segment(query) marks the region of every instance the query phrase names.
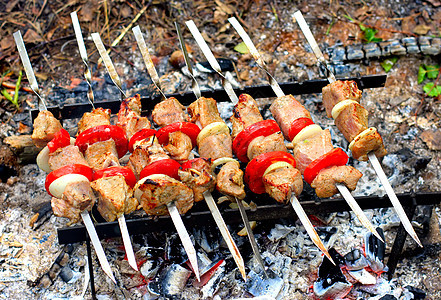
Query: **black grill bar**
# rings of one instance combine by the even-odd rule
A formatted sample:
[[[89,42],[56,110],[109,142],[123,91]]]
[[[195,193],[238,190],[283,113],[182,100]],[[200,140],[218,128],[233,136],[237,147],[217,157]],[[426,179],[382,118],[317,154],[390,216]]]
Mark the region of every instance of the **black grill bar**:
[[[327,79],[318,79],[316,80],[310,80],[302,82],[295,82],[281,83],[280,85],[285,94],[299,95],[304,94],[321,93],[323,87],[328,84]],[[60,107],[48,107],[48,110],[52,112],[55,117],[61,120],[80,118],[84,113],[92,111],[92,106],[87,102],[82,104],[71,104]],[[355,80],[360,89],[384,87],[387,75],[369,75],[365,76],[341,78],[338,78],[342,80]],[[241,89],[235,89],[237,94],[247,93],[256,99],[261,98],[269,98],[275,96],[273,91],[270,85],[260,85],[258,86],[248,87]],[[231,100],[222,88],[217,90],[210,90],[202,91],[203,97],[213,98],[220,102],[226,102]],[[119,111],[120,103],[119,99],[109,101],[98,101],[94,102],[95,107],[100,107],[111,110],[114,115]],[[184,105],[188,105],[196,100],[193,92],[189,92],[182,94],[172,94],[167,96],[176,98]],[[155,104],[161,102],[161,95],[157,94],[150,97],[144,97],[142,100],[142,108],[152,108]],[[37,109],[30,110],[32,121],[37,117],[39,110]]]
[[[154,231],[170,231],[174,229],[173,224],[169,216],[162,216],[155,218],[148,217],[133,219],[126,219],[128,230],[131,235],[136,235],[143,234]],[[284,218],[298,218],[290,205],[272,204],[270,205],[261,205],[254,211],[248,210],[247,214],[250,221],[254,220],[257,221],[272,220]],[[302,206],[308,215],[336,212],[351,211],[345,200],[337,198],[335,199],[323,199],[319,204],[314,201],[309,200],[301,201]],[[405,207],[416,205],[429,205],[440,204],[441,200],[441,193],[437,192],[428,192],[426,193],[407,193],[397,195],[401,203]],[[58,229],[58,239],[60,244],[67,244],[85,241],[87,238],[87,233],[85,227],[80,225]],[[378,197],[376,196],[367,196],[363,197],[356,197],[356,199],[362,209],[369,209],[390,207],[392,206],[387,196]],[[200,212],[190,212],[183,216],[183,220],[187,228],[201,224],[206,224],[214,221],[208,209]],[[122,236],[117,222],[96,223],[96,231],[101,239],[118,237]],[[242,222],[240,211],[227,208],[221,212],[227,224],[237,224]],[[268,201],[275,201],[268,198]]]

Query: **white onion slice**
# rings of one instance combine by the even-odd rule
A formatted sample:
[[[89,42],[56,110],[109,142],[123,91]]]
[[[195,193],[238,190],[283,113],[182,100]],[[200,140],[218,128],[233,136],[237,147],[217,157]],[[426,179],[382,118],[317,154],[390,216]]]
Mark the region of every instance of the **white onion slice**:
[[[49,191],[54,197],[58,198],[62,198],[62,196],[67,185],[71,183],[79,182],[83,182],[84,181],[89,182],[89,180],[86,176],[79,174],[67,174],[58,178],[52,182],[49,186]]]
[[[358,102],[353,100],[343,100],[335,105],[332,110],[331,114],[333,119],[335,120],[339,115],[345,108],[353,103],[357,103],[358,105]]]
[[[321,127],[319,125],[315,124],[312,124],[302,129],[294,138],[292,142],[293,146],[294,145],[322,131]]]
[[[281,161],[271,164],[267,169],[266,169],[263,175],[263,177],[272,171],[277,169],[286,167],[291,168],[295,168],[292,165],[287,162]]]
[[[45,146],[39,153],[37,156],[36,161],[37,164],[40,169],[48,173],[49,173],[53,170],[50,169],[48,161],[50,152],[48,146]],[[71,137],[70,138],[70,144],[73,145],[75,144],[75,138]]]
[[[203,128],[200,132],[197,137],[197,144],[199,145],[200,142],[205,138],[212,135],[220,133],[224,133],[229,134],[229,129],[227,125],[223,122],[213,122],[215,123],[211,123]]]
[[[349,145],[349,149],[351,150],[352,153],[352,149],[356,141],[373,132],[374,134],[377,131],[375,127],[370,127],[359,134],[353,139]]]
[[[211,168],[211,173],[213,173],[217,166],[228,163],[229,162],[235,162],[239,167],[239,162],[236,160],[232,158],[228,157],[221,157],[223,158],[219,158],[214,161],[213,162]]]

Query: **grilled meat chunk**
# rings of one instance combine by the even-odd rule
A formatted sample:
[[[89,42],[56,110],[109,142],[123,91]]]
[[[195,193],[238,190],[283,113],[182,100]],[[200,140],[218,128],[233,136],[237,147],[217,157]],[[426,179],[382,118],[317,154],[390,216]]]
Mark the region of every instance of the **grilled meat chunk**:
[[[334,149],[333,148],[331,140],[331,135],[329,130],[325,129],[311,137],[300,142],[295,145],[293,151],[293,155],[296,161],[296,166],[302,174],[307,166],[316,159]]]
[[[255,123],[264,120],[260,113],[257,103],[250,95],[244,94],[239,95],[239,102],[235,106],[233,110],[233,116],[229,119],[232,123],[233,130],[231,135],[233,139],[243,130],[249,126]]]
[[[248,147],[247,151],[247,155],[250,161],[251,160],[259,155],[264,153],[278,151],[282,151],[287,152],[287,149],[285,145],[283,136],[281,132],[276,132],[266,137],[260,136],[252,140]]]
[[[359,104],[354,102],[350,104],[343,109],[335,120],[335,124],[340,131],[344,136],[349,143],[359,134],[368,128],[368,111],[364,107]]]
[[[309,111],[305,109],[303,105],[299,102],[291,95],[286,95],[275,99],[269,108],[272,114],[276,121],[279,125],[284,135],[285,139],[289,140],[289,130],[291,125],[296,119],[305,117],[311,119]]]
[[[353,158],[362,161],[367,161],[368,159],[367,153],[374,151],[375,155],[380,158],[386,155],[387,151],[384,146],[382,138],[375,128],[369,128],[367,134],[357,137],[352,141],[352,145],[350,145],[350,149],[352,153]]]
[[[190,137],[180,131],[176,131],[169,134],[169,143],[163,147],[165,151],[167,151],[171,158],[181,163],[188,160],[190,154],[193,147]]]
[[[228,162],[223,165],[219,173],[216,178],[216,189],[223,194],[238,198],[239,199],[244,199],[245,195],[243,179],[243,171],[239,168],[239,164],[236,162]]]
[[[123,176],[117,175],[119,176],[104,177],[91,182],[91,186],[98,196],[98,210],[106,221],[111,222],[118,218],[121,215],[125,213],[130,213],[136,209],[138,202],[133,196],[133,191],[127,184]]]
[[[89,165],[85,159],[77,146],[73,145],[69,145],[63,148],[59,148],[55,151],[49,154],[49,158],[48,160],[49,166],[51,170],[56,170],[64,166],[72,164],[80,164],[84,165],[89,166]]]
[[[159,143],[156,137],[151,137],[146,139],[135,145],[135,149],[129,158],[128,166],[132,169],[138,179],[139,178],[139,174],[144,167],[153,162],[159,160],[164,159],[168,159],[169,157],[162,147]]]
[[[191,161],[191,168],[184,170],[178,170],[178,174],[182,182],[192,189],[194,194],[194,201],[197,202],[204,200],[203,193],[208,190],[209,192],[213,191],[216,183],[211,173],[211,161],[203,158],[198,158]]]
[[[65,217],[69,219],[71,223],[77,223],[80,219],[80,213],[85,210],[90,210],[95,202],[95,196],[92,190],[88,181],[81,181],[67,184],[64,192],[61,199],[56,198],[52,197],[51,203],[53,211],[55,215],[61,217]]]
[[[116,150],[115,142],[111,139],[110,140],[99,142],[89,145],[85,152],[85,157],[88,163],[93,169],[95,171],[113,166],[118,166],[120,165],[118,157],[118,154]]]
[[[336,186],[336,183],[341,183],[345,185],[351,191],[355,189],[359,179],[362,177],[362,173],[350,166],[332,166],[321,170],[311,184],[315,191],[318,197],[323,198],[331,197],[339,192]]]
[[[201,97],[192,103],[188,106],[187,110],[190,116],[190,122],[198,124],[203,128],[208,125],[215,122],[224,122],[220,116],[217,106],[217,102],[213,98],[209,98]]]
[[[53,115],[50,111],[45,110],[40,112],[37,117],[34,121],[33,126],[32,140],[37,147],[44,147],[54,136],[58,131],[62,129],[62,125]]]
[[[353,100],[359,102],[363,93],[359,90],[355,81],[342,81],[338,80],[329,84],[322,89],[322,100],[325,107],[326,111],[328,117],[332,117],[331,113],[334,106],[338,103],[344,100]]]
[[[128,140],[137,132],[143,129],[151,128],[151,124],[147,117],[141,117],[141,106],[140,95],[136,93],[136,95],[123,100],[121,104],[120,109],[118,113],[118,120],[117,125],[124,129],[126,133]]]
[[[199,155],[204,158],[209,158],[213,160],[213,161],[219,158],[226,157],[233,157],[232,150],[232,144],[231,135],[224,133],[217,133],[219,134],[212,135],[205,138],[200,142],[198,146],[199,150]]]
[[[302,177],[300,171],[294,168],[283,167],[274,170],[270,172],[263,177],[263,182],[265,187],[265,191],[273,198],[277,201],[281,203],[287,203],[293,193],[297,196],[302,192],[303,188],[303,182]]]
[[[147,214],[152,215],[159,215],[168,213],[167,212],[166,204],[173,201],[181,214],[185,214],[193,205],[194,198],[192,189],[191,189],[181,182],[163,174],[156,174],[145,177],[138,182],[135,187],[135,196]]]
[[[188,121],[188,116],[185,111],[185,107],[175,98],[171,97],[155,105],[152,114],[153,121],[159,126],[162,127],[173,123],[180,122],[184,122]]]
[[[79,134],[88,129],[91,128],[101,125],[110,125],[110,121],[111,111],[110,109],[97,108],[90,112],[86,112],[81,119],[78,124],[78,134]]]

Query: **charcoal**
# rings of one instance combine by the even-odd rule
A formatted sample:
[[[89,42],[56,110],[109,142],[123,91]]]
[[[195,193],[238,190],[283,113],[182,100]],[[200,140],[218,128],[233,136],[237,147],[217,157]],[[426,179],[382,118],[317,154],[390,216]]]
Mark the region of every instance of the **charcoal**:
[[[419,156],[410,149],[408,148],[404,148],[394,152],[393,153],[393,154],[397,154],[402,161],[405,162],[417,172],[425,168],[431,160],[431,157],[427,157]]]
[[[142,275],[146,278],[150,279],[155,277],[158,271],[162,265],[163,261],[162,259],[157,259],[159,260],[153,259],[149,259],[140,267],[140,271]]]
[[[398,300],[395,296],[388,294],[385,295],[378,299],[381,300]]]
[[[384,258],[385,256],[385,244],[370,232],[368,232],[365,237],[365,250],[366,258],[371,268],[374,272],[381,272],[385,270]],[[377,232],[379,233],[383,240],[385,239],[383,231],[381,228],[377,227]]]
[[[0,178],[1,182],[6,182],[10,177],[17,176],[17,171],[13,168],[4,164],[0,164]]]
[[[391,55],[391,51],[392,43],[391,41],[381,41],[383,42],[379,42],[378,44],[381,49],[382,56],[384,56],[386,57]]]
[[[402,42],[405,46],[408,54],[415,54],[420,52],[417,42],[417,39],[414,37],[406,37],[401,40]]]
[[[60,271],[59,275],[62,280],[67,283],[73,278],[73,272],[71,268],[67,266],[64,266]]]
[[[342,62],[346,60],[346,56],[345,49],[344,47],[336,47],[332,49],[332,51],[329,56],[330,56],[330,60],[334,62]]]
[[[365,57],[369,59],[370,58],[377,58],[381,56],[381,49],[378,44],[374,43],[369,43],[362,46],[365,53]]]
[[[406,49],[401,43],[399,40],[394,40],[393,42],[392,40],[390,47],[391,45],[391,54],[394,55],[405,55],[407,53]]]
[[[181,264],[185,262],[188,258],[184,248],[178,235],[179,234],[173,234],[165,241],[167,241],[166,246],[166,259],[174,263]]]
[[[347,59],[350,60],[360,60],[364,58],[364,53],[362,49],[362,45],[353,45],[355,46],[347,50]]]
[[[258,274],[251,270],[248,275],[249,279],[247,281],[246,285],[247,291],[253,295],[254,297],[265,296],[269,297],[276,298],[282,288],[283,284],[283,280],[277,276],[274,272],[269,269],[268,268],[267,273],[268,277],[266,277],[262,274]]]
[[[406,286],[405,288],[411,293],[413,294],[413,299],[416,300],[421,300],[426,298],[426,293],[422,290],[418,288],[410,286]]]
[[[345,264],[348,270],[360,270],[368,266],[368,263],[361,250],[357,249],[352,249],[351,251],[344,256],[345,262]]]
[[[229,71],[234,71],[234,63],[230,60],[229,59],[217,58],[217,60],[221,68],[222,72]],[[203,69],[198,67],[199,71],[202,71],[210,73],[216,73],[210,65],[208,61],[205,62],[202,62],[197,64],[197,66],[199,65],[203,67]]]

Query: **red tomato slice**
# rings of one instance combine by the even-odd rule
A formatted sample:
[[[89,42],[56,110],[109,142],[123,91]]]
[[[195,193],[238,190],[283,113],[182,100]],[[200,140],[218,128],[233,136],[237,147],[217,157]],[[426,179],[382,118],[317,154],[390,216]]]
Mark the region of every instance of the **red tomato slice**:
[[[240,132],[235,138],[232,145],[233,151],[239,160],[245,163],[249,161],[247,154],[247,150],[249,145],[254,138],[261,136],[265,137],[280,131],[280,128],[274,120],[264,120],[255,123],[249,126]]]
[[[295,168],[296,164],[294,157],[290,154],[286,152],[280,151],[275,151],[273,152],[264,153],[254,158],[254,159],[249,162],[245,170],[245,181],[248,185],[251,191],[257,194],[261,194],[265,193],[265,190],[262,178],[264,173],[268,167],[272,164],[276,162],[286,162],[290,164]]]
[[[157,131],[153,129],[142,129],[134,134],[131,138],[129,142],[128,148],[130,152],[133,152],[134,150],[134,144],[138,141],[148,138],[153,135],[157,134]]]
[[[93,173],[92,169],[88,166],[80,164],[70,164],[72,165],[67,165],[49,173],[46,178],[45,185],[46,190],[52,197],[52,195],[49,191],[49,187],[52,182],[57,179],[65,175],[70,174],[78,174],[83,175],[89,179],[89,181],[91,181],[93,177]]]
[[[80,151],[84,153],[88,147],[88,146],[97,142],[105,141],[110,139],[114,140],[118,154],[120,158],[126,154],[128,149],[128,142],[124,130],[120,127],[113,125],[101,125],[88,129],[79,134],[76,140],[75,145],[79,147]]]
[[[164,145],[168,144],[169,140],[169,134],[173,132],[180,131],[190,137],[193,147],[197,145],[196,141],[198,135],[201,130],[200,129],[196,124],[187,122],[177,122],[172,124],[165,126],[158,130],[157,135],[158,140],[161,145]]]
[[[127,184],[132,188],[133,188],[137,181],[135,176],[133,172],[130,168],[121,166],[114,166],[108,168],[102,169],[94,172],[93,175],[93,179],[94,181],[100,178],[120,175],[124,177]]]
[[[289,140],[292,141],[297,134],[304,128],[310,125],[314,124],[314,122],[309,118],[303,117],[295,120],[291,123],[288,134]]]
[[[203,158],[193,158],[195,159],[188,160],[181,165],[181,169],[184,170],[192,168],[193,163],[197,162],[199,160],[206,160]]]
[[[304,180],[310,185],[320,171],[325,168],[332,166],[341,166],[347,164],[349,158],[347,154],[340,148],[334,148],[334,149],[318,158],[309,164],[306,168],[304,172]]]
[[[178,175],[178,170],[181,166],[178,162],[172,159],[162,159],[164,160],[159,160],[152,163],[143,168],[141,172],[140,173],[140,179],[141,179],[147,176],[155,174],[162,174],[167,175],[178,180],[180,180],[179,176]]]
[[[67,146],[70,145],[70,136],[67,130],[66,130],[62,128],[56,134],[55,132],[54,138],[50,141],[49,141],[47,145],[49,149],[50,154],[51,153],[55,152],[58,148],[62,148]]]

